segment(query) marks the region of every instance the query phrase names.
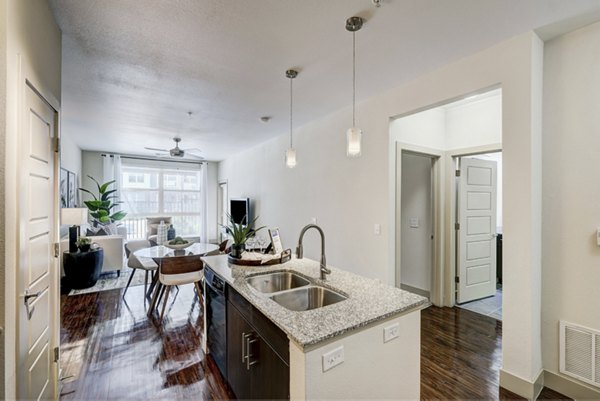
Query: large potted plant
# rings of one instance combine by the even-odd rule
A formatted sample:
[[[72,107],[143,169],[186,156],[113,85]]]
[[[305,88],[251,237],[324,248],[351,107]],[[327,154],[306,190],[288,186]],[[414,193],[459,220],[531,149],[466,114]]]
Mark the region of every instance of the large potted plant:
[[[247,216],[245,216],[240,223],[236,223],[231,215],[227,213],[228,221],[228,225],[222,225],[228,234],[231,236],[233,243],[231,247],[231,256],[237,258],[241,258],[242,254],[245,250],[245,245],[247,240],[255,235],[261,229],[265,228],[265,225],[256,229],[253,228],[254,224],[258,218],[258,216],[248,224],[244,224],[247,220]]]
[[[112,201],[118,198],[116,189],[112,189],[111,186],[116,182],[114,180],[101,184],[95,179],[88,175],[88,177],[97,185],[97,194],[85,188],[80,188],[78,189],[91,195],[94,199],[85,201],[84,203],[90,212],[90,216],[94,218],[93,223],[94,226],[109,224],[123,219],[127,213],[122,211],[113,212],[112,209],[116,207],[119,204]]]

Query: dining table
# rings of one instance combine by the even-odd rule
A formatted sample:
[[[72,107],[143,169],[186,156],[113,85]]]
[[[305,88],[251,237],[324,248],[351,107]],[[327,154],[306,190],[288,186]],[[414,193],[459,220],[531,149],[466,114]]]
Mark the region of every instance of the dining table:
[[[210,252],[218,250],[219,246],[215,244],[197,242],[184,249],[176,250],[163,245],[154,246],[138,250],[134,252],[134,255],[139,258],[152,258],[159,266],[161,260],[165,258],[197,255],[198,257],[203,256]]]
[[[138,258],[151,258],[159,267],[155,272],[147,296],[149,296],[154,292],[155,295],[151,297],[152,301],[148,310],[148,315],[151,315],[155,305],[160,301],[157,296],[161,290],[161,286],[159,280],[158,281],[161,261],[167,258],[172,258],[192,256],[197,256],[199,258],[208,254],[208,253],[217,251],[220,247],[215,244],[197,242],[183,249],[173,249],[163,245],[159,245],[141,249],[134,252],[134,255]]]

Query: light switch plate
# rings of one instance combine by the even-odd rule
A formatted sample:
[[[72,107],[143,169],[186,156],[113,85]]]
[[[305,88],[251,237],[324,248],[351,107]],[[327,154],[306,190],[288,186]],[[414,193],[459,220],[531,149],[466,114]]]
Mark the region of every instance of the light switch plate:
[[[325,372],[340,364],[344,361],[344,348],[345,347],[341,346],[337,348],[322,355],[323,365],[323,372]]]
[[[381,233],[381,225],[379,224],[374,224],[374,235],[380,235]]]
[[[597,245],[600,246],[600,227],[598,227],[597,230]]]
[[[312,217],[311,219],[311,223],[313,224],[317,224],[317,219],[316,217]]]
[[[410,218],[409,223],[410,227],[413,228],[418,228],[419,226],[419,218],[417,217],[413,217],[415,218]]]

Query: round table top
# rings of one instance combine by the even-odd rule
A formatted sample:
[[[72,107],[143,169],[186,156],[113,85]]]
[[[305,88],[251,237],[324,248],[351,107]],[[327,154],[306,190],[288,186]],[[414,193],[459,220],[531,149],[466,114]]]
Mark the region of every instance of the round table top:
[[[209,252],[219,249],[218,245],[206,243],[195,243],[190,246],[182,250],[176,250],[168,248],[164,246],[155,246],[138,250],[134,252],[135,257],[150,258],[157,260],[173,257],[187,256],[191,256],[195,255],[202,256]]]

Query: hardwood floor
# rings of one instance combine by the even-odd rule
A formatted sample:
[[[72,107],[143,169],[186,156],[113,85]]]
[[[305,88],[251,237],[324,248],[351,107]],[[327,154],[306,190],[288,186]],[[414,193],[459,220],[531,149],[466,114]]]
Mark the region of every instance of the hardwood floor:
[[[232,395],[211,358],[205,356],[201,348],[203,317],[192,286],[182,286],[173,303],[172,296],[162,325],[158,324],[156,318],[148,319],[142,299],[144,286],[136,286],[129,289],[123,301],[122,290],[111,290],[62,298],[61,361],[64,377],[71,377],[63,381],[61,400],[123,400],[230,399]]]
[[[64,377],[61,400],[127,400],[230,399],[234,396],[210,357],[206,357],[201,349],[203,317],[191,286],[182,286],[175,300],[171,299],[162,325],[146,316],[142,285],[130,288],[124,301],[121,290],[111,290],[62,298],[61,363]],[[464,309],[430,307],[422,312],[421,399],[522,399],[498,387],[498,371],[501,365],[501,322]],[[546,388],[539,399],[567,399]]]
[[[421,347],[421,399],[456,399],[515,400],[524,398],[499,387],[499,370],[502,364],[501,342],[502,338],[502,321],[461,308],[444,308],[430,307],[422,312]],[[538,400],[564,400],[568,398],[545,387]]]

